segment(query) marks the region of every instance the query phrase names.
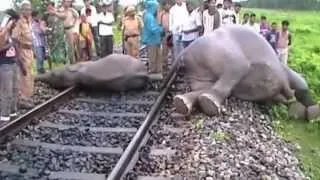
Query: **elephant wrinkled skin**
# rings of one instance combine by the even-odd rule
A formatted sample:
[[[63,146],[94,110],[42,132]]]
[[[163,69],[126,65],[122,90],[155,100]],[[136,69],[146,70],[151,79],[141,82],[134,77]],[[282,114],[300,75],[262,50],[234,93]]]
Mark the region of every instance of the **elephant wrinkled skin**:
[[[64,88],[73,86],[78,85],[94,89],[102,89],[114,91],[125,91],[133,89],[143,88],[147,83],[149,79],[145,65],[139,60],[127,55],[119,54],[113,54],[96,61],[89,61],[67,66],[63,68],[52,71],[42,75],[37,76],[36,79],[37,80],[45,82],[57,88]]]
[[[178,61],[183,60],[185,65],[185,75],[191,87],[192,91],[185,94],[175,96],[174,101],[176,109],[179,113],[187,115],[191,113],[193,107],[197,104],[205,114],[212,116],[219,113],[220,107],[224,100],[231,95],[243,100],[256,101],[265,101],[274,100],[283,102],[290,99],[295,96],[298,101],[307,107],[315,105],[308,92],[308,86],[303,77],[288,67],[280,63],[276,54],[272,48],[262,36],[240,25],[229,25],[219,28],[210,34],[201,37],[192,43],[180,53],[174,65],[174,69],[179,66]]]

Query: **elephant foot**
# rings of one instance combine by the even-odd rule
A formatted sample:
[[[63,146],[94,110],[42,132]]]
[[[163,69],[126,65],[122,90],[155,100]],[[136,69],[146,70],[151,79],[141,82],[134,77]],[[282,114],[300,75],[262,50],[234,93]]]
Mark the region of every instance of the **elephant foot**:
[[[178,96],[175,96],[173,100],[174,104],[175,107],[177,112],[184,115],[189,115],[191,112],[192,108],[192,104],[185,96],[181,95],[176,95]]]
[[[198,102],[200,107],[203,112],[204,113],[209,116],[213,116],[219,114],[220,110],[220,106],[216,99],[213,95],[206,93],[202,93],[198,98]]]
[[[319,120],[320,116],[320,105],[317,104],[312,106],[307,107],[307,118],[309,121],[314,120]]]
[[[307,119],[306,114],[306,107],[302,104],[296,101],[297,102],[294,102],[289,105],[288,112],[289,117],[295,119],[301,119],[305,120]]]

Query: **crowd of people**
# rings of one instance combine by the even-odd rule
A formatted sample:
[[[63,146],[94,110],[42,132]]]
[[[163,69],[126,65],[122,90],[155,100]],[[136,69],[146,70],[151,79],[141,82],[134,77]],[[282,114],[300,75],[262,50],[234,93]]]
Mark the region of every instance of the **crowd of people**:
[[[119,22],[122,34],[124,50],[129,56],[138,57],[140,44],[147,45],[149,59],[148,66],[149,72],[162,75],[168,68],[168,56],[170,51],[174,58],[185,48],[199,37],[205,35],[226,24],[240,24],[249,28],[265,37],[278,55],[281,62],[286,64],[288,57],[288,48],[291,44],[291,35],[288,30],[289,22],[285,20],[281,22],[281,26],[279,30],[276,22],[269,23],[266,16],[262,16],[259,23],[255,20],[257,15],[246,13],[240,18],[241,5],[228,0],[224,0],[222,4],[218,3],[214,0],[207,0],[202,4],[197,6],[193,1],[177,0],[172,4],[168,1],[164,1],[160,6],[157,0],[145,0],[143,11],[139,11],[133,6],[125,7]],[[20,14],[8,13],[10,17],[7,23],[1,23],[0,33],[0,121],[8,121],[17,115],[17,105],[28,106],[33,94],[34,83],[32,70],[32,66],[35,60],[38,73],[45,73],[44,62],[50,51],[46,34],[50,29],[45,17],[41,17],[37,11],[32,11],[32,5],[29,0],[24,0],[20,5]],[[112,1],[102,1],[95,5],[91,0],[84,0],[85,5],[79,12],[72,7],[73,0],[62,0],[61,5],[57,6],[51,2],[47,8],[47,16],[58,18],[63,24],[65,38],[67,43],[67,58],[71,64],[107,56],[113,52],[113,27],[115,20],[113,13]]]

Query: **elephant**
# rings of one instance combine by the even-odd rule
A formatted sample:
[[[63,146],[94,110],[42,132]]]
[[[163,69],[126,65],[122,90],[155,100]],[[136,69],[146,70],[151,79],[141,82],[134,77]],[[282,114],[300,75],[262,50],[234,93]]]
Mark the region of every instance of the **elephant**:
[[[213,116],[219,114],[222,105],[225,99],[231,96],[244,100],[256,102],[264,102],[268,101],[287,102],[295,97],[305,108],[317,105],[309,94],[308,85],[303,77],[289,67],[280,62],[274,50],[264,37],[246,27],[239,25],[226,25],[219,28],[205,36],[200,37],[183,50],[181,51],[172,67],[174,69],[180,68],[181,64],[184,64],[184,71],[186,79],[191,88],[191,92],[176,95],[173,100],[174,105],[178,113],[186,115],[190,115],[195,106],[198,106],[202,112],[209,116]]]
[[[147,70],[144,64],[139,60],[128,55],[118,54],[112,54],[96,61],[90,61],[78,63],[73,65],[69,65],[62,68],[57,69],[38,76],[36,78],[37,81],[41,81],[47,83],[56,88],[65,88],[75,86],[82,86],[86,88],[107,90],[114,91],[126,91],[134,89],[139,89],[144,87],[150,79],[148,75]]]

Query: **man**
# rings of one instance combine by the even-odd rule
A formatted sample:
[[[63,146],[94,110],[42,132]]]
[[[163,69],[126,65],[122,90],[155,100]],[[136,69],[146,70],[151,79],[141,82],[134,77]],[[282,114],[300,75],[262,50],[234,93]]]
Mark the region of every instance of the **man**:
[[[260,33],[260,27],[258,23],[256,23],[256,14],[254,13],[253,12],[250,16],[249,22],[245,25],[247,27],[257,33]]]
[[[139,41],[140,33],[143,27],[143,24],[140,18],[141,17],[136,16],[136,11],[134,7],[133,6],[129,6],[126,10],[126,15],[123,21],[123,28],[124,36],[124,40],[128,54],[136,58],[138,58],[139,52],[139,45],[140,47]]]
[[[179,53],[183,48],[183,44],[181,40],[181,37],[182,25],[185,19],[185,18],[188,14],[187,9],[185,3],[182,2],[182,0],[176,0],[176,2],[174,6],[169,10],[169,29],[173,36],[173,49],[174,59],[176,58]]]
[[[235,24],[241,24],[240,19],[241,5],[240,3],[235,3],[234,7],[235,15]]]
[[[145,2],[145,11],[143,17],[143,21],[144,25],[143,29],[142,42],[147,46],[148,50],[148,54],[150,59],[149,62],[149,72],[153,74],[155,74],[162,73],[161,52],[160,46],[161,44],[161,34],[163,33],[163,29],[158,23],[156,15],[157,15],[157,11],[159,6],[158,2],[154,0],[150,0]]]
[[[278,53],[277,50],[277,43],[279,39],[279,34],[277,26],[277,23],[275,22],[273,22],[271,26],[271,29],[267,34],[266,38],[269,43],[275,51],[277,53]]]
[[[196,39],[200,36],[199,35],[201,28],[202,25],[199,13],[198,12],[195,8],[195,4],[193,2],[189,1],[186,3],[188,12],[188,16],[185,17],[185,20],[182,26],[182,40],[184,48],[186,48],[190,44]]]
[[[282,63],[286,65],[287,65],[288,58],[289,48],[292,43],[292,38],[291,34],[288,29],[289,25],[289,21],[285,20],[280,24],[282,25],[281,28],[279,35],[279,37],[277,45],[277,49],[280,61]]]
[[[260,28],[260,32],[265,38],[270,30],[270,27],[268,21],[267,22],[267,17],[265,16],[261,16]]]
[[[204,11],[203,15],[203,19],[204,35],[209,34],[207,33],[211,32],[221,26],[221,21],[222,21],[220,13],[216,8],[215,3],[216,5],[215,0],[209,0],[208,3],[208,9]]]
[[[36,11],[35,10],[32,14],[33,21],[32,22],[32,27],[33,43],[33,47],[37,63],[36,62],[37,68],[37,72],[40,74],[45,73],[44,66],[44,62],[46,54],[46,50],[45,33],[46,29],[45,22],[39,17],[39,13]]]
[[[50,7],[48,9],[49,13],[53,15],[58,17],[59,19],[63,21],[65,33],[67,41],[68,47],[68,57],[70,61],[70,65],[76,63],[76,45],[78,32],[79,28],[78,29],[79,19],[79,15],[76,10],[72,8],[72,0],[63,0],[62,3],[62,9],[58,10],[54,9],[56,8]]]
[[[113,24],[115,20],[112,11],[112,2],[110,1],[108,2],[103,2],[102,8],[102,12],[100,15],[98,19],[98,25],[100,41],[101,45],[100,44],[101,50],[101,56],[104,57],[109,55],[113,53]]]
[[[221,10],[222,16],[222,23],[223,25],[230,24],[235,24],[236,20],[235,21],[236,17],[234,10],[232,8],[232,0],[224,0],[223,3],[223,9]]]
[[[85,7],[81,9],[81,15],[85,15],[88,23],[90,24],[92,28],[92,32],[94,39],[95,47],[96,51],[96,55],[98,56],[100,55],[99,46],[98,31],[98,27],[97,23],[98,19],[97,12],[96,8],[92,5],[91,4],[91,0],[84,0]],[[90,13],[89,15],[85,12],[88,12],[90,9]]]
[[[31,17],[32,13],[32,9],[30,1],[26,0],[24,0],[21,4],[21,16],[12,32],[12,37],[17,43],[17,50],[24,66],[26,71],[26,75],[25,76],[20,73],[19,84],[22,105],[26,105],[27,107],[31,100],[32,99],[30,99],[33,94],[34,86],[34,81],[32,73],[32,65],[34,57],[32,45],[33,41],[32,36],[32,19]]]
[[[162,60],[164,72],[168,70],[168,56],[170,48],[168,42],[169,40],[170,42],[170,36],[173,37],[170,35],[169,24],[169,16],[170,4],[168,1],[164,1],[162,5],[162,9],[159,14],[159,17],[158,17],[160,25],[162,25],[164,32],[164,36],[162,40],[162,55],[163,61]]]

